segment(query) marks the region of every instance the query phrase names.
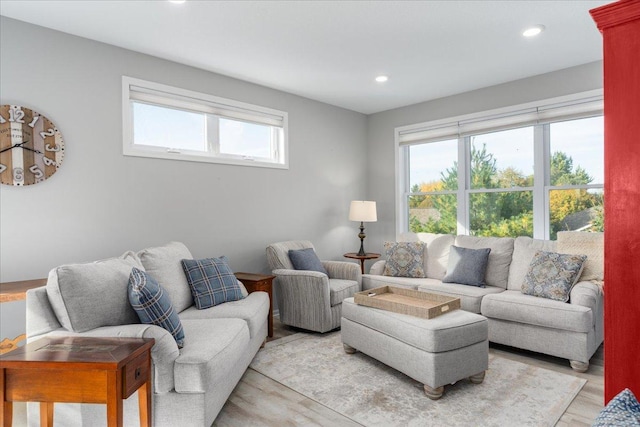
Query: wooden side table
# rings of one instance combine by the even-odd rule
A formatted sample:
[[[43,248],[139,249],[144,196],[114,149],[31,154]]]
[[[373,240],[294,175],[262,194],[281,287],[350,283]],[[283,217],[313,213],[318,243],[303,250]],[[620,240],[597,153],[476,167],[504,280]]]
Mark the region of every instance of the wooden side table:
[[[40,401],[40,426],[53,426],[54,402],[81,403],[106,403],[108,426],[119,427],[123,425],[123,401],[139,389],[140,426],[151,426],[151,350],[155,339],[127,338],[52,337],[37,340],[0,357],[0,423],[3,427],[12,426],[13,401]]]
[[[363,256],[359,255],[356,253],[347,253],[343,255],[343,256],[347,258],[360,260],[362,274],[366,273],[365,272],[364,265],[366,260],[375,259],[379,258],[381,254],[373,253],[367,253]]]
[[[270,303],[268,321],[268,337],[273,337],[273,305],[272,286],[273,279],[277,276],[241,272],[239,273],[235,273],[236,278],[244,285],[249,293],[256,291],[263,291],[268,293]]]
[[[26,291],[28,290],[46,285],[48,279],[38,279],[21,281],[0,283],[0,303],[18,301],[26,299]],[[22,334],[12,339],[6,338],[0,341],[0,355],[8,352],[19,346],[19,343],[26,339],[26,334]]]

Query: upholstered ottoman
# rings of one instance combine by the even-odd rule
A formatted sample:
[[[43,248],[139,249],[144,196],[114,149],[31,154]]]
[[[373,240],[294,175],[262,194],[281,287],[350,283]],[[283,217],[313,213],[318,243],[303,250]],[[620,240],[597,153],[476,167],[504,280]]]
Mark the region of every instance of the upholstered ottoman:
[[[347,353],[353,353],[358,350],[374,358],[424,384],[425,395],[434,400],[442,396],[445,385],[468,377],[472,383],[478,384],[482,382],[488,365],[488,323],[486,317],[461,310],[456,310],[428,320],[421,318],[355,304],[353,298],[346,298],[342,305],[341,334],[344,348]]]

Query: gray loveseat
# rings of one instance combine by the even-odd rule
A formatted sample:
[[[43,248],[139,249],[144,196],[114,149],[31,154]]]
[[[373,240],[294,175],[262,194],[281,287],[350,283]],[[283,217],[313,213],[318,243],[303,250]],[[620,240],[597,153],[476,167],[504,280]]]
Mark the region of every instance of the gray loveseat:
[[[462,310],[483,314],[489,320],[489,341],[569,359],[574,370],[582,372],[588,369],[590,359],[604,339],[603,318],[604,295],[602,291],[603,269],[602,263],[604,238],[602,233],[560,232],[557,242],[533,239],[528,237],[505,238],[444,235],[425,233],[405,233],[400,236],[399,241],[422,241],[426,243],[423,262],[426,278],[391,277],[383,275],[385,260],[378,261],[371,267],[370,274],[362,275],[362,290],[388,285],[401,286],[460,298]],[[530,264],[537,250],[588,255],[582,275],[571,291],[569,303],[522,294],[521,287]],[[485,279],[488,286],[484,288],[453,283],[443,283],[451,245],[475,249],[491,248]]]
[[[248,294],[242,286],[244,298],[238,301],[228,302],[203,310],[196,309],[180,260],[194,258],[182,243],[173,242],[164,246],[146,249],[137,253],[129,252],[120,257],[93,263],[62,266],[51,270],[46,286],[27,292],[27,332],[28,342],[44,336],[136,337],[156,339],[152,351],[152,417],[154,426],[210,426],[266,338],[269,297],[264,291]],[[140,323],[127,298],[128,274],[134,266],[145,271],[157,280],[170,297],[175,310],[179,315],[185,334],[184,348],[179,349],[171,334],[160,327]],[[106,425],[106,405],[55,404],[55,425],[76,426]],[[124,425],[139,425],[137,392],[124,403]],[[29,425],[39,425],[38,405],[30,403],[28,411]]]

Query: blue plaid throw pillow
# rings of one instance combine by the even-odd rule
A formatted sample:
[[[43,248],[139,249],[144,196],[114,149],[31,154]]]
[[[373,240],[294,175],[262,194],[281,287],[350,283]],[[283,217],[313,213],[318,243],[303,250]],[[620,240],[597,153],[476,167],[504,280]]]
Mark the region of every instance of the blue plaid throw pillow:
[[[128,285],[128,296],[130,304],[136,312],[141,322],[145,324],[151,324],[159,326],[170,332],[176,341],[179,348],[183,347],[185,335],[179,318],[173,307],[169,297],[155,280],[145,272],[134,267],[130,273]]]
[[[205,309],[222,303],[239,300],[243,298],[241,289],[236,278],[228,264],[226,257],[223,256],[219,258],[210,258],[199,260],[191,260],[183,259],[181,262],[196,305],[197,309]]]
[[[640,404],[633,393],[627,387],[612,399],[599,414],[592,425],[592,427],[627,426],[640,426]]]

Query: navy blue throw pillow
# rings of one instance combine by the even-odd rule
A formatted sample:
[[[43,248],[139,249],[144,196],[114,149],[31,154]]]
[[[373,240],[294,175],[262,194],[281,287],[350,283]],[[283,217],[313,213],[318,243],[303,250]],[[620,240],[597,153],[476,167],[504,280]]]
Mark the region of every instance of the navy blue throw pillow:
[[[210,258],[199,260],[191,260],[183,259],[181,262],[196,305],[197,309],[204,309],[227,302],[239,300],[243,298],[242,292],[237,280],[231,269],[228,265],[227,258],[223,256],[219,258]]]
[[[185,335],[179,317],[175,311],[168,295],[156,281],[145,272],[133,267],[129,277],[128,286],[128,295],[129,301],[132,307],[136,312],[141,322],[145,324],[151,324],[159,326],[170,332],[176,341],[179,348],[183,347]]]
[[[315,252],[313,248],[305,248],[307,249],[293,250],[289,250],[288,254],[291,261],[293,265],[295,270],[305,270],[316,271],[328,275],[328,273],[322,264],[320,260]]]

